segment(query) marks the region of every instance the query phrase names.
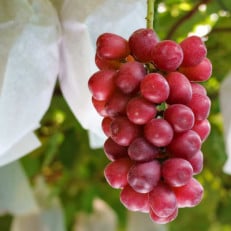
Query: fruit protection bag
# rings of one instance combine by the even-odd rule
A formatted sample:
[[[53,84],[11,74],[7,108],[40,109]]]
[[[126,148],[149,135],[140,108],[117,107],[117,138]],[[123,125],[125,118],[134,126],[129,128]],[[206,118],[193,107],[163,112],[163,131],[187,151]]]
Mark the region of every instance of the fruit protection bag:
[[[104,138],[100,128],[100,118],[91,105],[91,97],[87,85],[88,78],[96,69],[94,62],[94,56],[95,40],[98,35],[106,31],[118,33],[125,37],[135,29],[145,25],[146,3],[136,0],[128,0],[121,2],[110,0],[104,1],[100,0],[96,1],[67,0],[59,1],[38,0],[26,1],[0,0],[0,87],[0,166],[4,165],[17,159],[38,147],[40,144],[33,132],[40,126],[40,121],[49,107],[55,85],[59,81],[62,93],[72,111],[83,127],[89,131],[89,137],[91,147],[99,147],[103,144]]]

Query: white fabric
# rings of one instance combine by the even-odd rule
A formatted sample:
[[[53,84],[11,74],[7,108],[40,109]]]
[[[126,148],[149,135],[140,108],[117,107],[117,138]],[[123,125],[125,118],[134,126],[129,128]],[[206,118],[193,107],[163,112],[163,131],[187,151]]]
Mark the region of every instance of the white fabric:
[[[231,96],[231,71],[226,77],[222,83],[220,89],[220,105],[221,111],[223,118],[224,135],[226,151],[227,155],[227,160],[223,168],[224,172],[231,174],[231,106],[230,102]]]
[[[117,33],[127,38],[134,30],[145,26],[146,1],[132,0],[126,0],[122,2],[111,0],[84,1],[78,0],[34,0],[0,0],[0,125],[0,166],[19,158],[38,146],[39,142],[32,133],[40,126],[40,121],[49,107],[55,84],[59,80],[63,95],[74,114],[83,127],[89,131],[90,145],[94,148],[101,147],[105,139],[101,129],[101,118],[94,109],[91,102],[91,96],[87,84],[90,75],[97,70],[94,61],[95,41],[98,35],[106,31]]]

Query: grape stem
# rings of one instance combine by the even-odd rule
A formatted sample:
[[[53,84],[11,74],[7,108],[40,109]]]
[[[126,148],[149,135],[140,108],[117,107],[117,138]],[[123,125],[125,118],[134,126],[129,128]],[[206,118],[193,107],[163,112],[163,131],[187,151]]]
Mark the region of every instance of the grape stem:
[[[147,25],[146,25],[148,29],[155,29],[153,28],[154,22],[154,8],[155,0],[147,0],[147,15],[146,19]]]

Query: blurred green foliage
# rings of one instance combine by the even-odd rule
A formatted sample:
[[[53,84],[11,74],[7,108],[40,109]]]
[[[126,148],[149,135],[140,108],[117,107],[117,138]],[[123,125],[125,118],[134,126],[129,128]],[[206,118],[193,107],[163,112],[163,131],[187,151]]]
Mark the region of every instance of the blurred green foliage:
[[[226,231],[231,230],[231,176],[224,174],[222,170],[226,157],[223,136],[222,119],[219,106],[219,85],[231,68],[231,5],[230,0],[212,0],[208,1],[180,0],[168,0],[164,1],[156,0],[155,28],[161,39],[167,38],[180,41],[191,32],[196,31],[200,28],[205,28],[201,32],[205,34],[208,56],[213,61],[213,77],[204,84],[212,101],[212,107],[209,119],[212,126],[211,134],[203,146],[204,160],[204,171],[197,177],[205,189],[205,197],[201,204],[194,208],[188,209],[180,209],[178,217],[175,221],[168,225],[170,231]],[[104,168],[108,161],[101,149],[94,150],[89,147],[87,131],[82,128],[71,112],[61,94],[57,85],[50,107],[46,114],[41,122],[41,126],[36,132],[42,143],[41,147],[28,155],[22,158],[21,162],[33,186],[35,176],[42,175],[52,190],[52,195],[59,197],[62,202],[67,226],[69,231],[78,212],[83,211],[90,213],[92,209],[92,201],[96,196],[104,199],[116,212],[119,219],[119,229],[123,231],[126,223],[126,210],[119,201],[119,191],[109,187],[104,178],[103,173]],[[7,231],[5,227],[9,224],[11,219],[7,216],[0,219],[0,227]]]

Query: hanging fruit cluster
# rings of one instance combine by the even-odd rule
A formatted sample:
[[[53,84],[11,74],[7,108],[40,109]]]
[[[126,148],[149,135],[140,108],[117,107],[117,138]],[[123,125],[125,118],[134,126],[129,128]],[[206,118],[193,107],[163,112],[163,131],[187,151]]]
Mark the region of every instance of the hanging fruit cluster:
[[[196,206],[201,201],[203,194],[203,186],[193,177],[201,172],[203,165],[203,155],[201,151],[201,146],[208,136],[210,131],[210,125],[208,119],[211,103],[206,93],[206,89],[198,82],[206,81],[211,75],[212,69],[211,63],[207,57],[207,49],[200,37],[192,36],[185,39],[180,43],[170,40],[159,41],[154,30],[150,29],[138,29],[127,40],[117,34],[105,33],[98,37],[95,61],[99,70],[90,77],[88,85],[92,95],[92,102],[96,110],[102,117],[102,128],[107,138],[104,144],[104,150],[106,155],[111,162],[107,165],[104,172],[107,182],[114,188],[121,189],[120,201],[128,210],[149,213],[152,220],[162,224],[172,221],[176,218],[179,208]]]

